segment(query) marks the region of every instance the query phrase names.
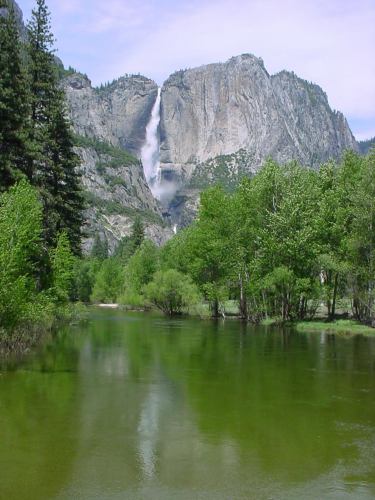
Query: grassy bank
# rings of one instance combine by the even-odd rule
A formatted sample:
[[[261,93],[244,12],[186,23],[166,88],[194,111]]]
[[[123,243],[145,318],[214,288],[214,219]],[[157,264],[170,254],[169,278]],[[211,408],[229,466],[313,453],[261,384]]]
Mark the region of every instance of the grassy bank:
[[[296,326],[297,331],[304,332],[316,332],[333,333],[347,335],[354,335],[358,334],[367,335],[375,335],[375,328],[370,327],[353,320],[338,320],[333,322],[313,321],[297,322],[295,326]]]

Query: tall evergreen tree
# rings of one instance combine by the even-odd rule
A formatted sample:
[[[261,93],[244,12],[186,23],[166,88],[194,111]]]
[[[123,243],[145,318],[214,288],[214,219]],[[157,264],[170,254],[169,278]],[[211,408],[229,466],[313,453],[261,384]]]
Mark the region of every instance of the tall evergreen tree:
[[[29,106],[30,102],[26,76],[22,62],[22,48],[13,5],[7,0],[0,0],[0,8],[7,8],[5,16],[0,16],[0,190],[7,190],[26,170],[26,162],[28,155],[28,149],[30,145],[28,140],[29,126]]]
[[[49,11],[44,0],[37,0],[28,29],[29,40],[28,49],[30,84],[32,97],[31,102],[32,135],[34,155],[28,166],[28,178],[39,187],[42,197],[44,208],[44,216],[45,239],[48,247],[54,247],[57,236],[61,231],[66,231],[74,254],[80,254],[81,229],[83,220],[83,198],[78,170],[79,160],[73,149],[73,139],[69,122],[67,118],[63,91],[59,87],[58,76],[53,53],[53,46],[54,38],[51,32]]]
[[[103,241],[99,235],[100,234],[96,234],[94,239],[93,246],[91,252],[91,257],[96,259],[103,260],[107,259],[109,257],[108,242],[107,237],[106,239],[105,235]]]
[[[138,215],[134,220],[132,228],[131,238],[133,245],[133,253],[139,248],[144,240],[145,236],[145,233],[144,226],[140,217]]]
[[[130,236],[126,236],[122,238],[117,247],[115,251],[114,256],[119,258],[124,263],[128,261],[130,257],[134,254],[141,245],[145,238],[145,233],[144,226],[140,217],[136,216],[133,223]]]

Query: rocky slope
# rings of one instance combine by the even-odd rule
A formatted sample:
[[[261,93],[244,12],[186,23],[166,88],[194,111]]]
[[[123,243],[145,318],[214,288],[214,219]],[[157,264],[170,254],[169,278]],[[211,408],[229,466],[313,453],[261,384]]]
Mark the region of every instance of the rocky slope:
[[[86,138],[78,135],[75,140],[77,144],[76,151],[81,159],[81,166],[82,180],[85,190],[87,203],[84,248],[86,254],[90,252],[96,234],[108,241],[110,253],[114,251],[119,241],[130,234],[134,220],[138,215],[144,221],[146,235],[158,244],[162,244],[171,236],[172,232],[164,222],[158,205],[151,193],[145,179],[142,166],[138,159],[118,148],[111,146],[106,142]]]

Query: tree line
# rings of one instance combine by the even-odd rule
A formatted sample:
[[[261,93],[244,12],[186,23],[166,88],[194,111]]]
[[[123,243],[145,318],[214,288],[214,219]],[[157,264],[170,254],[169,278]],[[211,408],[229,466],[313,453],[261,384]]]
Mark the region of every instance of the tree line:
[[[73,136],[67,115],[64,94],[59,84],[59,73],[53,50],[54,37],[51,31],[49,11],[44,0],[37,0],[26,30],[26,39],[21,39],[13,4],[7,0],[0,0],[0,7],[6,9],[0,19],[0,255],[1,262],[0,281],[0,326],[13,325],[32,315],[32,311],[47,310],[50,304],[60,302],[67,298],[68,285],[65,273],[70,273],[73,256],[81,255],[81,242],[84,204],[79,169],[79,159],[74,150]],[[66,269],[61,263],[65,258]]]
[[[294,162],[282,166],[269,159],[257,174],[250,178],[244,178],[234,193],[229,193],[219,186],[213,187],[202,193],[198,217],[189,227],[181,231],[160,249],[145,239],[141,230],[135,225],[132,244],[122,242],[115,256],[107,259],[103,241],[95,246],[91,262],[95,262],[97,275],[93,272],[91,286],[84,300],[120,302],[136,306],[152,303],[169,314],[183,310],[187,307],[202,300],[209,304],[213,316],[224,314],[226,301],[230,299],[238,302],[238,313],[241,318],[256,322],[269,318],[278,318],[282,321],[312,319],[323,303],[331,320],[335,318],[339,299],[347,301],[354,317],[363,322],[371,322],[374,316],[375,282],[375,149],[365,157],[353,152],[347,152],[340,163],[328,162],[317,170],[307,169]]]

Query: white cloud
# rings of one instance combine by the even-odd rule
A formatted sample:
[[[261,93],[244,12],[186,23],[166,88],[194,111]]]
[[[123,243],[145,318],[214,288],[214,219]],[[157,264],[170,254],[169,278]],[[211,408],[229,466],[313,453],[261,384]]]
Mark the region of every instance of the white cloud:
[[[341,111],[355,124],[355,133],[364,134],[365,129],[356,125],[362,120],[369,132],[375,127],[375,58],[373,54],[375,43],[375,0],[142,0],[49,0],[60,50],[59,54],[67,65],[72,65],[88,73],[95,84],[129,73],[141,73],[161,83],[171,73],[178,69],[226,60],[234,55],[249,52],[263,58],[270,74],[283,69],[292,70],[301,77],[319,84],[327,93],[332,107]],[[29,7],[31,0],[20,0],[20,7]]]
[[[284,69],[294,70],[298,75],[321,85],[327,93],[332,106],[352,116],[375,116],[375,59],[372,54],[375,43],[375,3],[370,1],[346,2],[324,2],[293,0],[281,2],[276,0],[254,1],[223,1],[202,5],[188,15],[178,15],[167,25],[156,25],[146,38],[130,53],[114,62],[111,70],[126,68],[130,71],[140,71],[162,80],[173,70],[205,63],[225,60],[231,56],[246,52],[250,52],[263,58],[269,71],[274,72]]]

